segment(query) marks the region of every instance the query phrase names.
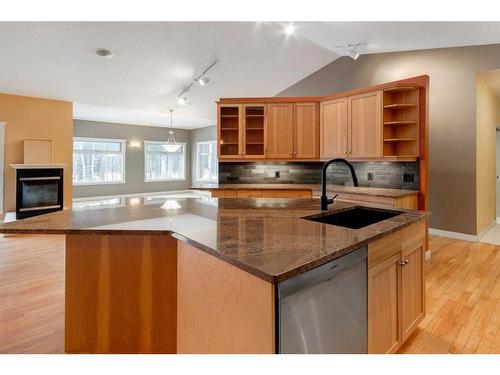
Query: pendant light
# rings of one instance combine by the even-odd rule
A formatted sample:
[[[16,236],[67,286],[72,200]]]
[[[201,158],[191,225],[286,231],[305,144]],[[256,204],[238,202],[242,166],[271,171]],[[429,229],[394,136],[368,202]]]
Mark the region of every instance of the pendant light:
[[[172,121],[172,117],[173,109],[170,109],[170,127],[169,136],[167,142],[167,143],[164,148],[167,152],[177,152],[181,147],[182,146],[175,141],[173,128]]]

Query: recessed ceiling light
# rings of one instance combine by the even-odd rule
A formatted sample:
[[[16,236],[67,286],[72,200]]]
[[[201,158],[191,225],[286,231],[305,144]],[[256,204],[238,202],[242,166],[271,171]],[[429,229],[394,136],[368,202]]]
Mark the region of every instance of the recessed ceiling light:
[[[113,53],[110,50],[106,49],[97,49],[96,52],[97,55],[102,58],[106,58],[108,59],[113,57]]]
[[[288,36],[292,35],[295,31],[295,26],[291,23],[290,23],[284,27],[284,31],[287,36]]]

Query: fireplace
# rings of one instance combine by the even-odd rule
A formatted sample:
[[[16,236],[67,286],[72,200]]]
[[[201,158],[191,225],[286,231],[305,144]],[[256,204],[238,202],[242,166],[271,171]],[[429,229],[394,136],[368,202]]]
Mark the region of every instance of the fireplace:
[[[63,209],[63,168],[16,168],[16,219],[22,219]]]

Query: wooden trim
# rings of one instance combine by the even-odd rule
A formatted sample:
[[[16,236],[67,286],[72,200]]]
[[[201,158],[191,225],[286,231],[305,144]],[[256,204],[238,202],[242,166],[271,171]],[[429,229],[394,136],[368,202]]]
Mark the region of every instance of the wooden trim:
[[[179,353],[209,353],[213,354],[240,353],[275,353],[275,324],[274,285],[256,277],[187,244],[178,241],[178,316],[177,347]]]
[[[302,103],[300,102],[309,103],[316,103],[323,100],[324,96],[305,96],[303,97],[255,97],[233,98],[220,98],[219,101],[216,101],[217,104],[244,103],[256,103],[254,102],[263,103]]]
[[[177,241],[169,235],[66,235],[66,256],[65,351],[69,353],[176,353],[177,331]]]

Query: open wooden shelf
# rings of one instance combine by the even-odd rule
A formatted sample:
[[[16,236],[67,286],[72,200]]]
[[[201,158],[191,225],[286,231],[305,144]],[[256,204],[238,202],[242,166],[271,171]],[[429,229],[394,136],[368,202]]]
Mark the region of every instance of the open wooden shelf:
[[[418,90],[418,88],[417,87],[409,86],[396,86],[396,87],[385,89],[384,92],[390,92],[388,93],[395,92],[405,92]]]
[[[251,128],[247,127],[246,130],[259,130],[263,131],[265,129],[262,127]]]
[[[384,109],[392,109],[409,108],[413,108],[417,107],[417,105],[408,103],[396,103],[394,104],[384,105]]]
[[[238,118],[238,115],[221,115],[221,118]]]
[[[387,121],[389,122],[384,122],[384,125],[394,126],[405,125],[415,125],[418,123],[415,121]]]
[[[390,138],[388,139],[384,139],[384,142],[402,142],[415,141],[418,139],[414,138]]]
[[[400,86],[384,90],[383,95],[383,106],[384,110],[383,117],[383,153],[384,157],[404,158],[418,158],[419,150],[419,89],[411,86]]]

